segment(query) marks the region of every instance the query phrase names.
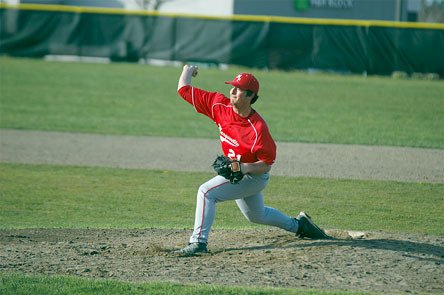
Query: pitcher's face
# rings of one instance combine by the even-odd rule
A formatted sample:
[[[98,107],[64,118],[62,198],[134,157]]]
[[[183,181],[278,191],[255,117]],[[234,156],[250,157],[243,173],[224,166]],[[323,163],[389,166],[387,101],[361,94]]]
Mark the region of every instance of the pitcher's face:
[[[239,109],[240,108],[241,109],[247,105],[250,105],[252,97],[248,97],[247,95],[247,91],[246,90],[242,90],[236,87],[232,87],[230,91],[230,104]]]

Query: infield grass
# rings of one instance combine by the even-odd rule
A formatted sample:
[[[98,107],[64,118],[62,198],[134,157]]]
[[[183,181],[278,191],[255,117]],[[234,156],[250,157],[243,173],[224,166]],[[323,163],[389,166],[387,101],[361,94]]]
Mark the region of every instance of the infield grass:
[[[176,67],[160,67],[132,64],[95,64],[48,62],[37,60],[0,57],[0,128],[7,128],[114,134],[214,138],[218,131],[206,117],[196,114],[193,108],[176,94],[177,82],[181,69]],[[267,121],[275,140],[283,141],[402,146],[444,148],[444,85],[443,81],[417,80],[403,80],[380,77],[343,76],[320,74],[312,75],[300,72],[255,71],[261,84],[260,99],[254,106]],[[230,88],[223,83],[241,71],[248,71],[243,68],[230,67],[226,72],[216,69],[203,69],[193,83],[196,87],[228,94]]]
[[[196,194],[198,186],[213,174],[163,171],[73,167],[42,165],[0,164],[0,209],[0,228],[187,228],[191,230],[193,226]],[[444,235],[444,218],[442,214],[444,206],[444,184],[406,183],[387,181],[367,181],[280,177],[274,176],[264,193],[266,203],[281,210],[286,214],[295,216],[302,210],[306,210],[316,218],[316,222],[325,228],[355,230],[424,233],[436,235]],[[234,202],[219,203],[214,228],[235,229],[261,227],[246,221]]]
[[[324,291],[296,289],[272,288],[244,287],[234,287],[211,285],[184,284],[160,282],[131,283],[114,280],[77,278],[62,276],[32,276],[17,274],[6,274],[0,272],[0,293],[6,295],[16,295],[37,294],[52,295],[69,294],[76,295],[89,294],[120,295],[124,294],[139,295],[144,295],[148,294],[153,295],[176,294],[187,295],[212,295],[216,294],[223,295],[294,295],[305,294],[309,295],[320,294],[330,295],[339,294],[349,295],[358,294],[370,294],[372,293],[352,292],[346,292]]]

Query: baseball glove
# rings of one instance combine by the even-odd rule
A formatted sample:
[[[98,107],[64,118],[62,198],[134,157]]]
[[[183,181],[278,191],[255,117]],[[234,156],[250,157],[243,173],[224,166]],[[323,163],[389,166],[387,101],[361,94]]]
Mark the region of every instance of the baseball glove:
[[[241,166],[239,161],[235,160],[231,160],[231,159],[223,155],[218,155],[220,156],[217,156],[212,166],[218,175],[222,176],[227,179],[230,180],[230,183],[235,184],[239,183],[242,179],[244,175],[241,170]]]

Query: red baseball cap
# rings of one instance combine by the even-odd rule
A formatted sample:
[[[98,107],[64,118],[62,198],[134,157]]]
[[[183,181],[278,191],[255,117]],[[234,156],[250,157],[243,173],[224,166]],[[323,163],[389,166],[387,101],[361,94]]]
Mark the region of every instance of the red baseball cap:
[[[259,83],[257,79],[252,75],[254,74],[246,73],[240,73],[233,79],[234,80],[229,82],[225,82],[225,84],[230,84],[242,90],[248,90],[252,91],[257,94],[258,94],[259,88]]]

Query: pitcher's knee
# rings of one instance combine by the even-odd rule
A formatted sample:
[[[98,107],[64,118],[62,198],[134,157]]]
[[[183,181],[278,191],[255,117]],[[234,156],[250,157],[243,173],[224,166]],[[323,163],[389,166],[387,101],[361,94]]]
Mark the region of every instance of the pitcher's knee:
[[[211,188],[209,188],[205,183],[201,185],[198,190],[198,196],[202,197],[208,200],[215,200],[216,198],[214,193],[212,193]]]
[[[261,212],[250,212],[248,213],[244,213],[245,218],[249,221],[253,223],[262,224],[264,224],[264,214]]]

